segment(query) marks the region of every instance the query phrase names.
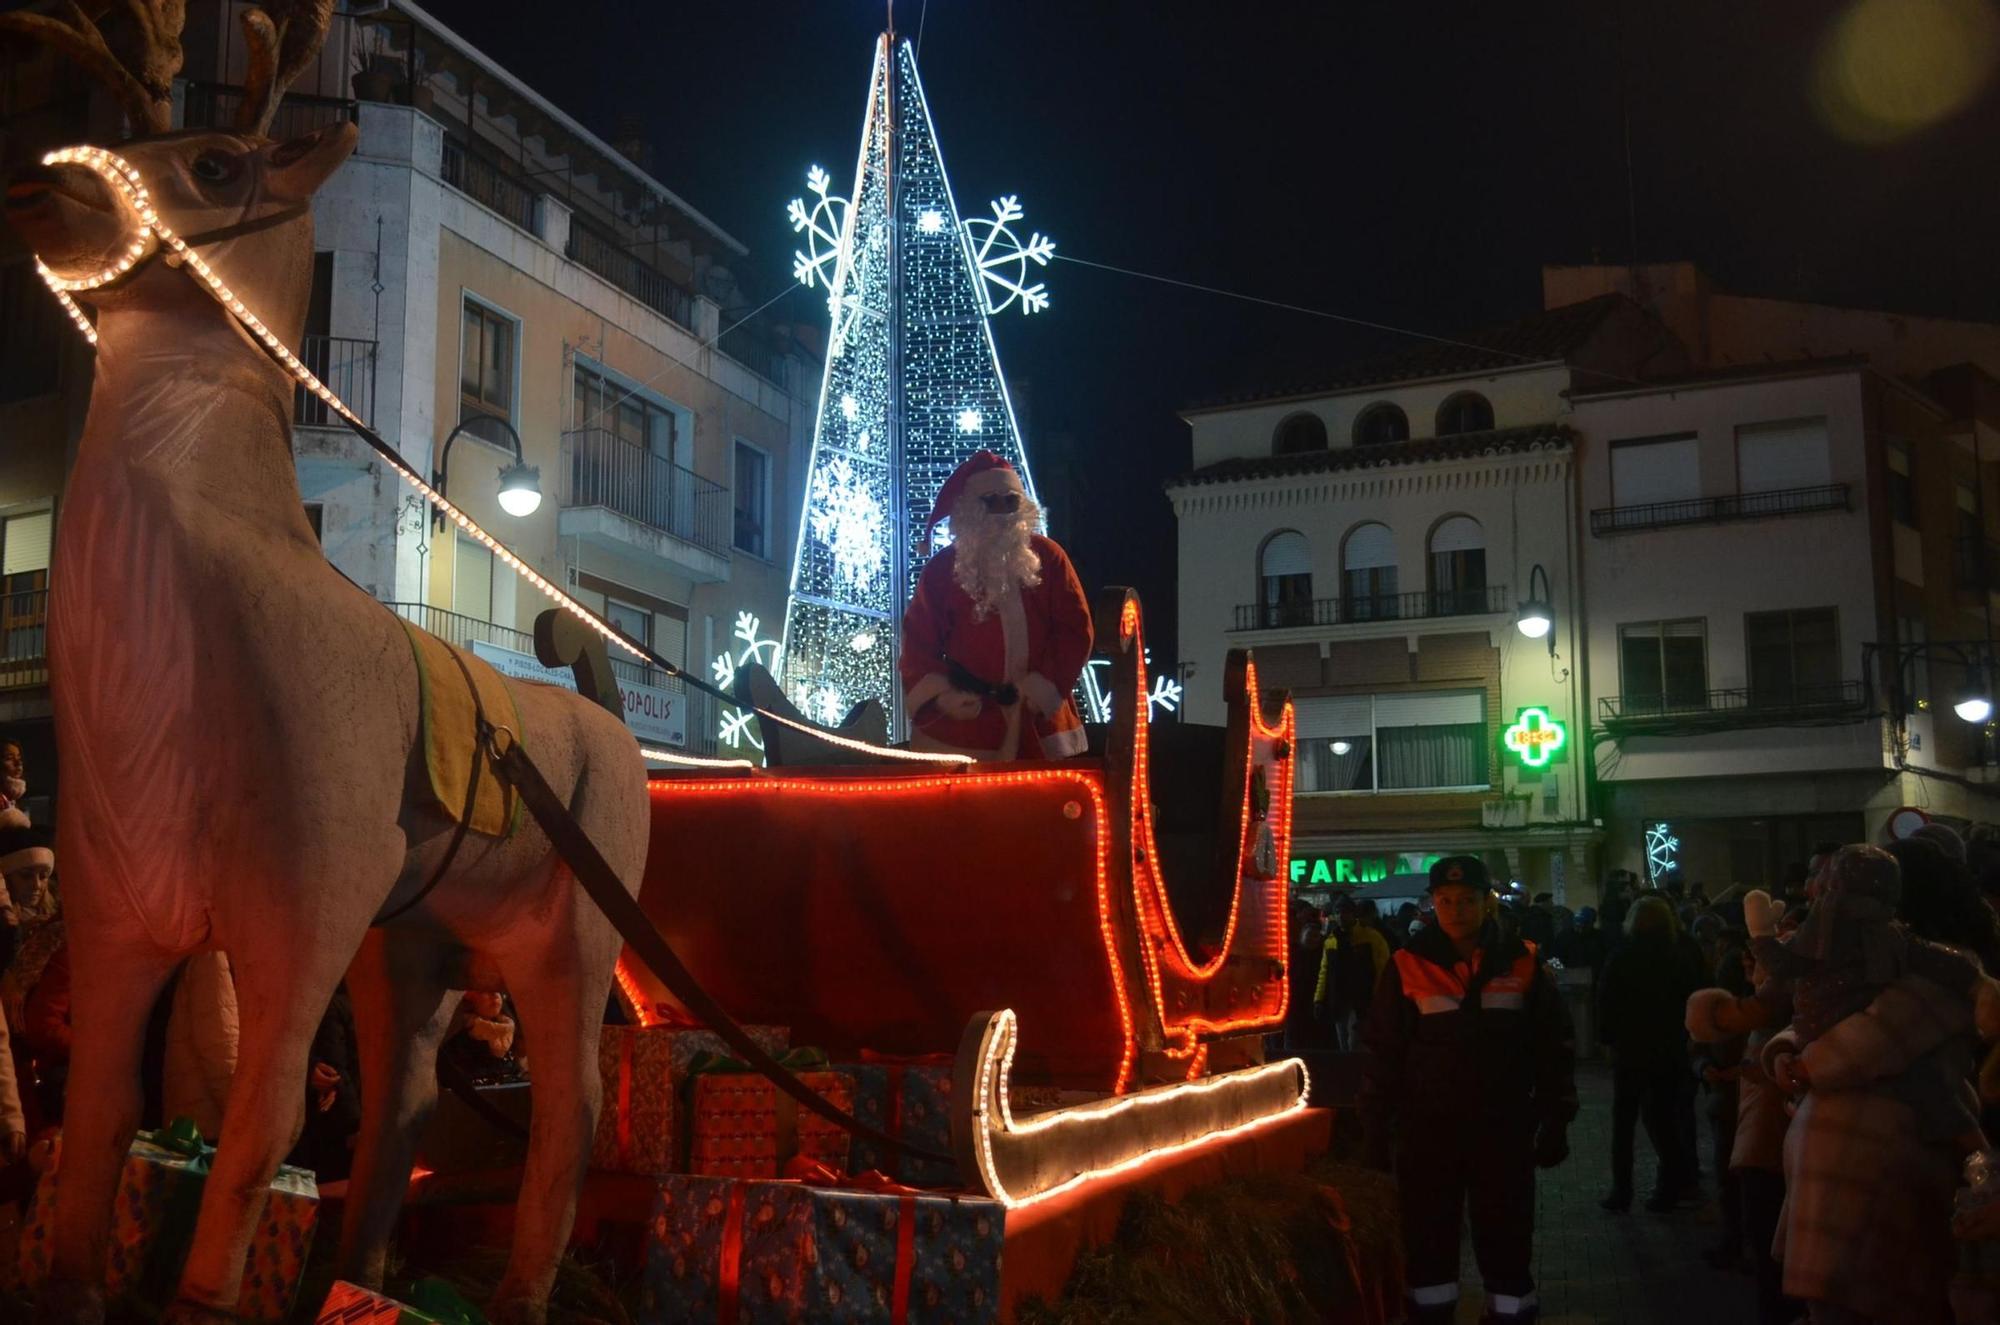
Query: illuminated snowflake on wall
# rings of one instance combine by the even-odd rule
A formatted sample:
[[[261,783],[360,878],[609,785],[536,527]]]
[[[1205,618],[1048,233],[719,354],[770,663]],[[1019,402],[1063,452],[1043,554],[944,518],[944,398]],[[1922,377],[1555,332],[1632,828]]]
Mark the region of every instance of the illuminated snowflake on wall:
[[[1680,839],[1672,832],[1670,824],[1662,822],[1647,825],[1644,831],[1647,866],[1650,878],[1655,881],[1661,880],[1671,871],[1677,868]]]
[[[868,486],[857,479],[853,465],[846,458],[836,458],[813,476],[808,502],[808,517],[813,537],[830,549],[837,579],[857,591],[869,590],[882,572],[887,555],[885,515],[882,504]]]
[[[986,312],[997,315],[1018,301],[1024,315],[1047,309],[1048,295],[1044,283],[1027,284],[1030,266],[1046,266],[1054,252],[1054,241],[1036,231],[1024,244],[1012,228],[1012,223],[1025,217],[1017,196],[1008,195],[992,202],[993,217],[969,219],[963,224],[974,246],[974,259],[985,284]]]
[[[952,192],[910,44],[885,38],[877,42],[849,202],[839,199],[824,171],[808,175],[809,197],[796,200],[787,214],[805,240],[793,273],[811,289],[826,288],[831,326],[785,621],[782,685],[804,712],[834,723],[854,704],[876,699],[901,723],[897,661],[901,616],[926,556],[924,523],[938,490],[959,464],[979,449],[996,452],[1016,468],[1032,498],[1035,490],[990,328],[991,313],[1017,305],[1030,312],[1046,306],[1046,290],[1030,276],[1053,257],[1053,243],[1023,226],[1019,200],[1003,196],[988,216],[964,223]]]

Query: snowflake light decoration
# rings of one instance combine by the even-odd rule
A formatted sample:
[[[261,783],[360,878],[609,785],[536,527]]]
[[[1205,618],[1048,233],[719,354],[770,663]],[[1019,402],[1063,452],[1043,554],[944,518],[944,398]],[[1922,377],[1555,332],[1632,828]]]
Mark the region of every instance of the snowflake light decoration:
[[[918,220],[918,229],[921,234],[931,235],[943,233],[946,227],[944,214],[936,208],[928,208],[921,213]]]
[[[809,209],[804,198],[795,198],[788,203],[787,214],[794,230],[806,235],[806,248],[794,253],[793,275],[809,290],[817,284],[833,290],[850,207],[848,199],[830,193],[831,178],[823,168],[814,164],[808,171],[808,189],[817,198]]]
[[[760,663],[775,675],[779,667],[782,646],[780,641],[762,638],[760,618],[749,612],[738,612],[732,638],[741,643],[743,648],[733,653],[727,649],[712,660],[710,670],[717,685],[726,690],[733,690],[739,668]],[[732,750],[746,745],[757,751],[764,750],[753,712],[725,705],[719,718],[718,739]]]
[[[979,432],[984,422],[983,416],[979,410],[968,407],[959,412],[956,417],[956,422],[960,432],[968,434]]]
[[[1049,296],[1043,283],[1028,284],[1030,263],[1037,267],[1046,266],[1054,254],[1054,240],[1034,231],[1024,245],[1011,225],[1025,217],[1016,195],[1008,195],[992,202],[993,219],[975,218],[962,223],[974,245],[974,259],[985,286],[987,313],[996,315],[1018,301],[1024,315],[1046,310]]]
[[[1081,714],[1087,722],[1102,724],[1111,722],[1114,716],[1112,692],[1106,686],[1103,674],[1111,667],[1111,660],[1104,658],[1092,658],[1088,662],[1076,689]],[[1155,721],[1160,713],[1177,713],[1184,696],[1184,687],[1176,680],[1163,675],[1155,675],[1147,699],[1147,722]],[[1149,648],[1146,653],[1147,664],[1152,662]]]
[[[1670,823],[1658,822],[1646,826],[1644,831],[1648,870],[1651,878],[1657,881],[1678,866],[1679,838],[1672,833]]]
[[[809,520],[814,538],[830,549],[837,577],[857,590],[867,590],[881,573],[887,556],[886,521],[882,506],[867,484],[858,480],[848,459],[837,456],[814,475],[809,498]]]

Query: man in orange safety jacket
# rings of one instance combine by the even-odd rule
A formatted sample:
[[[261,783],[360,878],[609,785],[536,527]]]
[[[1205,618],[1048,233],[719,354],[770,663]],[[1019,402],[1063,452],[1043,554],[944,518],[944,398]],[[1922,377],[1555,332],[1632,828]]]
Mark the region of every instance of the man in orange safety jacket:
[[[1539,1317],[1531,1265],[1536,1168],[1558,1165],[1567,1155],[1566,1126],[1576,1113],[1573,1034],[1566,1006],[1532,944],[1503,937],[1486,912],[1492,883],[1478,858],[1454,855],[1432,865],[1429,888],[1436,916],[1385,968],[1361,1034],[1368,1051],[1360,1104],[1371,1164],[1398,1171],[1411,1325],[1444,1325],[1454,1319],[1459,1293],[1459,1229],[1467,1207],[1491,1325],[1527,1325]]]

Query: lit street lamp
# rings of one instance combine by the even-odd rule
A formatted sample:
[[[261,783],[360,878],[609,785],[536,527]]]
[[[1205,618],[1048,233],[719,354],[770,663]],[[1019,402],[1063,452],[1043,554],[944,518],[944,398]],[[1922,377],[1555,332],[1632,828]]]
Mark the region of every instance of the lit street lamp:
[[[1537,562],[1531,569],[1527,599],[1519,604],[1516,625],[1521,634],[1531,639],[1547,639],[1550,655],[1554,654],[1552,593],[1545,568]]]
[[[440,496],[446,496],[450,448],[457,437],[475,424],[492,423],[504,429],[513,451],[514,461],[501,468],[498,474],[498,503],[507,514],[519,518],[533,514],[539,508],[542,498],[539,482],[539,468],[526,464],[523,446],[518,433],[509,422],[495,415],[475,415],[460,422],[444,439],[431,485]],[[446,518],[442,509],[433,509],[433,527],[442,528]]]

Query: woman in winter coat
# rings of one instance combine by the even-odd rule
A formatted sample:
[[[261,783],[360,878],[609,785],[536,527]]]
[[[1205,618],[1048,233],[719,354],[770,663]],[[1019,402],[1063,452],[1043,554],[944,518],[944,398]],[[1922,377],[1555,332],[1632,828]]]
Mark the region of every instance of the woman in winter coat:
[[[1599,1204],[1613,1212],[1628,1211],[1633,1197],[1634,1127],[1641,1119],[1658,1160],[1657,1186],[1646,1204],[1655,1213],[1670,1210],[1694,1187],[1695,1158],[1678,1112],[1686,1103],[1685,1083],[1691,1075],[1684,1024],[1688,996],[1707,982],[1681,942],[1678,923],[1669,904],[1650,894],[1634,901],[1626,916],[1626,942],[1608,959],[1598,995],[1599,1038],[1612,1046],[1614,1069],[1612,1190]]]

